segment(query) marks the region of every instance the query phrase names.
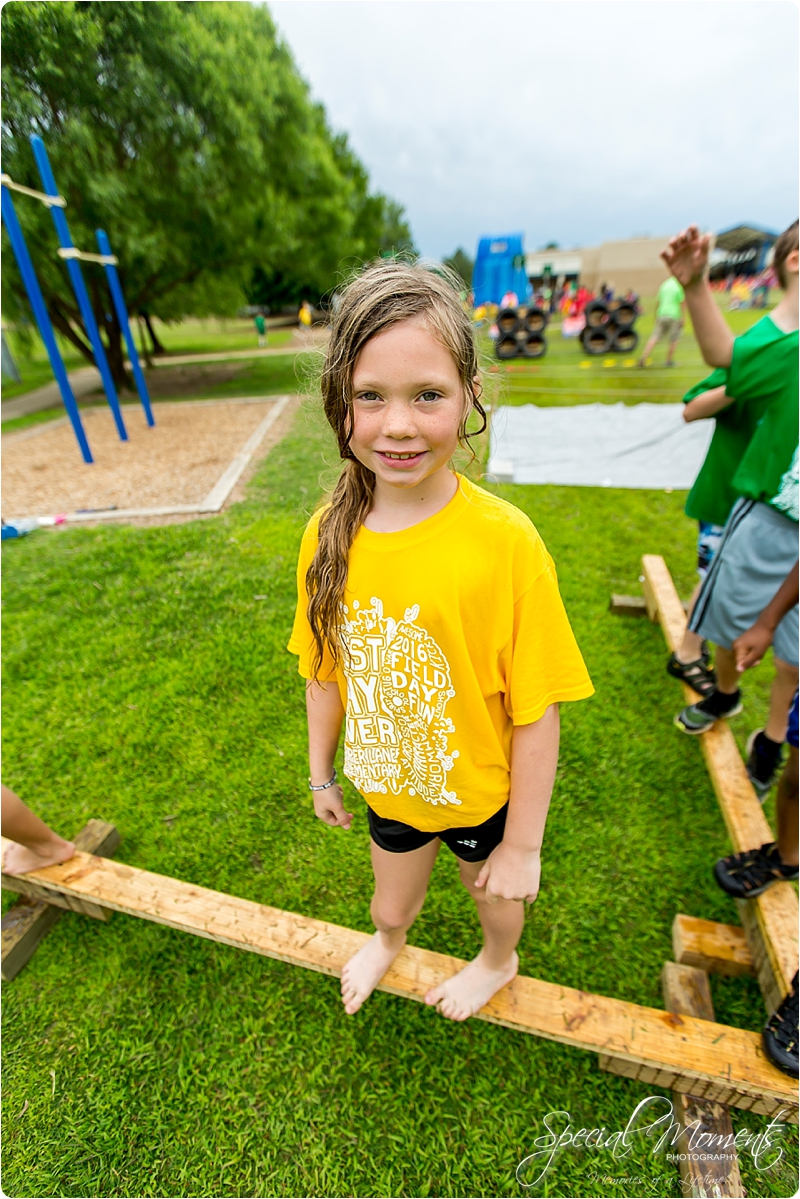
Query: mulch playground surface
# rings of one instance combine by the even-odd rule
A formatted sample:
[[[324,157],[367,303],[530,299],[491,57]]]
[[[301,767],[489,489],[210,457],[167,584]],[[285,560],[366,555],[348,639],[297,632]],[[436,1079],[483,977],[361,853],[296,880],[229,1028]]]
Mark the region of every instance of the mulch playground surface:
[[[4,519],[113,508],[155,508],[199,503],[204,500],[231,461],[269,411],[272,401],[265,398],[263,402],[224,401],[192,403],[154,403],[155,427],[148,429],[141,406],[124,405],[123,412],[129,439],[126,443],[119,440],[109,408],[83,409],[82,419],[95,462],[84,464],[67,417],[2,436],[2,511]]]

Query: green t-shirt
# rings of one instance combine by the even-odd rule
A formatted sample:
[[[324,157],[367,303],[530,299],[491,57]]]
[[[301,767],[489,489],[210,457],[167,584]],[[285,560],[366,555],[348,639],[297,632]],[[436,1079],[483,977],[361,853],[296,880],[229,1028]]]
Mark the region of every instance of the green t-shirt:
[[[767,405],[733,479],[733,484],[738,494],[761,502],[772,503],[779,491],[782,477],[789,468],[798,443],[798,390],[800,386],[800,373],[798,359],[798,330],[784,334],[768,316],[764,316],[746,335],[735,340],[731,364],[728,370],[728,393],[735,397],[734,409],[743,410],[753,396],[767,400]]]
[[[720,525],[725,523],[736,500],[743,494],[752,499],[772,499],[776,494],[798,441],[798,334],[782,332],[767,316],[734,341],[733,361],[727,369],[718,369],[685,393],[685,405],[703,392],[724,385],[734,402],[717,414],[714,434],[703,464],[686,501],[686,516]],[[794,417],[794,442],[775,456],[764,454],[764,447],[775,434],[776,418],[781,415],[785,424],[793,413]],[[758,465],[769,466],[773,456],[776,461],[769,477],[776,485],[766,495],[752,490],[753,471]],[[770,410],[780,398],[779,412]]]
[[[768,401],[755,400],[737,412],[735,403],[716,414],[714,432],[704,461],[686,501],[685,511],[690,518],[723,526],[739,494],[733,486],[733,479]],[[687,403],[706,391],[728,384],[728,370],[720,368],[689,390],[683,398],[683,402]]]
[[[658,293],[657,318],[681,319],[681,304],[684,300],[684,289],[674,276],[670,276],[661,284]]]
[[[777,457],[783,467],[775,466],[775,485],[767,498],[772,498],[777,493],[782,475],[790,464],[793,451],[797,444],[798,333],[784,334],[766,317],[734,341],[733,360],[730,368],[717,370],[686,393],[685,404],[705,391],[724,385],[734,401],[716,416],[716,427],[704,462],[687,499],[685,512],[694,519],[724,526],[735,500],[742,494],[758,499],[765,498],[760,494],[752,494],[740,469],[748,461],[748,474],[752,473],[754,460],[762,458],[759,448],[751,461],[751,450],[769,417],[767,437],[771,436],[775,414],[767,414],[776,399],[783,395],[784,418],[791,409],[794,413],[794,444]]]

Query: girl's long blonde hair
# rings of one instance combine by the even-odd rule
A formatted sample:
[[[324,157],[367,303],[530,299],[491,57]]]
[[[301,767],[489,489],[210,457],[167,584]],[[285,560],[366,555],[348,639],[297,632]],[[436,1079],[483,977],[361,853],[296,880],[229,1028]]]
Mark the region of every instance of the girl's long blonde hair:
[[[315,643],[315,678],[320,668],[326,646],[336,666],[342,662],[344,648],[339,635],[340,610],[347,582],[349,552],[358,530],[372,508],[376,476],[356,459],[349,446],[353,431],[352,378],[358,354],[372,337],[403,321],[414,319],[424,324],[453,355],[467,402],[458,433],[459,444],[468,448],[470,438],[486,430],[486,415],[480,401],[478,361],[472,326],[460,300],[461,280],[445,267],[383,259],[365,268],[346,288],[331,323],[331,334],[322,374],[321,386],[325,415],[337,438],[340,455],[346,463],[319,522],[318,545],[306,575],[308,602],[307,614]],[[480,427],[467,434],[467,421],[472,410],[480,416]]]

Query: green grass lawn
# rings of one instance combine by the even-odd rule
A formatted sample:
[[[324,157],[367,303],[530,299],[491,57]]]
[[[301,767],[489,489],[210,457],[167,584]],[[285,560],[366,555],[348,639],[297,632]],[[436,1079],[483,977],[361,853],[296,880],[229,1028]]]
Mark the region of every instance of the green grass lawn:
[[[602,1073],[594,1056],[476,1021],[455,1026],[419,1004],[377,993],[354,1019],[343,1015],[335,980],[118,914],[107,925],[71,914],[60,921],[24,972],[4,989],[4,1193],[16,1196],[513,1196],[526,1194],[513,1174],[553,1110],[569,1111],[575,1127],[621,1129],[651,1087]],[[36,534],[4,547],[5,780],[58,830],[71,834],[93,815],[115,822],[123,837],[119,860],[263,903],[369,931],[370,868],[364,804],[350,791],[357,817],[349,834],[315,821],[307,788],[303,686],[286,646],[295,602],[294,572],[300,534],[337,455],[318,417],[302,412],[289,436],[264,462],[246,502],[211,520],[147,529],[111,526]],[[664,673],[665,647],[657,626],[608,614],[609,592],[635,592],[641,553],[663,552],[683,595],[692,588],[695,527],[682,514],[683,495],[585,488],[508,486],[495,489],[532,516],[555,558],[565,601],[598,693],[592,700],[563,707],[562,753],[543,853],[543,884],[520,946],[523,973],[661,1008],[659,972],[671,953],[670,925],[677,911],[736,924],[736,909],[712,881],[712,861],[730,848],[698,746],[671,726],[682,692]],[[554,1196],[681,1195],[675,1168],[643,1142],[624,1158],[573,1150],[557,1159],[537,1193]],[[411,943],[468,959],[478,948],[478,922],[449,853],[443,849]],[[756,1030],[765,1016],[755,980],[713,978],[717,1019]],[[796,1189],[796,1136],[788,1130],[783,1161],[760,1173],[743,1152],[742,1171],[749,1196],[790,1196]],[[733,722],[738,741],[763,720],[771,668],[767,662],[746,678],[746,711]],[[734,1129],[763,1130],[766,1119],[733,1110]]]
[[[235,318],[226,320],[213,318],[203,320],[191,318],[175,324],[168,324],[155,320],[154,327],[160,340],[170,354],[184,355],[228,351],[258,350],[257,334],[252,321]],[[19,383],[2,378],[2,399],[9,400],[52,382],[54,378],[44,346],[37,332],[32,333],[30,339],[23,340],[12,330],[7,330],[6,336],[21,375]],[[55,335],[68,371],[79,369],[89,364],[60,334]],[[292,341],[293,329],[280,328],[268,331],[268,348],[289,347]],[[142,353],[139,325],[135,321],[132,327],[138,351]]]

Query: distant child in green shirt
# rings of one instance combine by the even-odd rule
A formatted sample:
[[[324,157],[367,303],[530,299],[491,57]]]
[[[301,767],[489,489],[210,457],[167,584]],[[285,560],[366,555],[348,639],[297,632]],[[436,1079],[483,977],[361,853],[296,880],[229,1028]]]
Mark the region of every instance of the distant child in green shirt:
[[[673,367],[675,350],[683,326],[684,290],[680,283],[674,276],[670,276],[659,287],[655,323],[653,332],[644,349],[638,363],[639,367],[645,367],[650,354],[657,343],[665,338],[668,342],[668,346],[665,366]]]
[[[710,416],[723,412],[747,424],[748,405],[760,415],[729,483],[737,497],[716,554],[700,590],[689,623],[689,630],[716,643],[717,688],[696,704],[687,706],[675,719],[684,732],[696,734],[706,731],[719,719],[737,714],[742,708],[733,642],[750,627],[797,561],[798,523],[797,496],[798,401],[798,309],[800,268],[798,246],[798,221],[776,241],[773,265],[785,294],[779,305],[743,336],[734,339],[704,279],[710,241],[693,226],[672,240],[662,257],[684,287],[697,339],[706,362],[725,371],[727,381],[693,399],[695,415]],[[780,622],[774,640],[775,680],[772,686],[769,717],[765,728],[753,734],[748,745],[748,773],[760,796],[765,797],[778,770],[790,706],[798,678],[798,614],[796,605]],[[708,477],[697,480],[695,499],[702,503],[715,463],[731,464],[739,454],[741,442],[719,440]],[[687,510],[696,511],[691,495]],[[723,504],[731,497],[721,494]]]

